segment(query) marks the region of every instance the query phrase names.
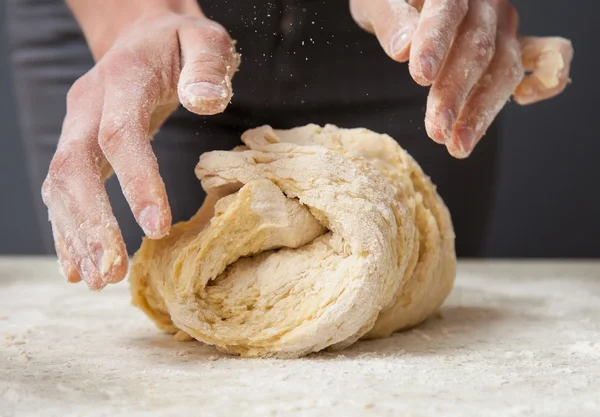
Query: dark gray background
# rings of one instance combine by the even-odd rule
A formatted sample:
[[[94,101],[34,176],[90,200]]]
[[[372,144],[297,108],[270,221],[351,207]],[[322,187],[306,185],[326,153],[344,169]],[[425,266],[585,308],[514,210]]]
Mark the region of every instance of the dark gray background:
[[[515,2],[521,16],[521,27],[524,34],[547,35],[559,35],[572,39],[576,51],[572,74],[574,82],[560,98],[526,108],[511,104],[505,109],[503,144],[503,162],[495,215],[489,239],[489,255],[495,257],[600,257],[600,199],[596,195],[600,178],[600,170],[597,158],[600,154],[600,142],[598,132],[600,86],[595,75],[600,65],[599,36],[596,31],[597,17],[600,13],[600,2],[596,0],[579,0],[572,2],[553,0],[523,0]],[[33,209],[13,100],[9,70],[6,57],[6,46],[4,28],[4,0],[0,1],[0,144],[0,253],[21,254],[41,253],[42,248]]]

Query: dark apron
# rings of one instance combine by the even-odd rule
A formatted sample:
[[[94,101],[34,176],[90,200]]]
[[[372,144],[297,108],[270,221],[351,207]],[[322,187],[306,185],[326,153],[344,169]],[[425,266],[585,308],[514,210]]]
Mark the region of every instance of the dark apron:
[[[428,140],[424,128],[424,112],[428,89],[420,87],[411,80],[406,65],[395,63],[386,56],[374,37],[358,28],[349,15],[348,0],[281,0],[277,2],[258,0],[232,0],[225,2],[201,1],[204,12],[229,30],[243,56],[242,65],[234,80],[234,99],[225,114],[202,118],[180,108],[160,131],[153,144],[166,185],[175,222],[189,218],[203,202],[204,194],[193,170],[200,154],[210,150],[231,148],[239,143],[239,136],[246,129],[265,124],[278,128],[288,128],[309,123],[334,124],[343,127],[363,127],[391,135],[412,154],[434,181],[452,213],[457,236],[457,250],[460,256],[480,256],[485,253],[486,235],[493,205],[498,151],[498,129],[493,126],[469,160],[458,161],[448,155],[445,148]],[[39,191],[58,141],[65,110],[65,96],[71,84],[94,64],[78,26],[62,0],[8,0],[7,13],[12,65],[23,137],[39,221],[47,251],[53,252],[51,232]],[[112,178],[107,184],[113,207],[130,253],[138,248],[142,235],[121,193],[116,178]]]

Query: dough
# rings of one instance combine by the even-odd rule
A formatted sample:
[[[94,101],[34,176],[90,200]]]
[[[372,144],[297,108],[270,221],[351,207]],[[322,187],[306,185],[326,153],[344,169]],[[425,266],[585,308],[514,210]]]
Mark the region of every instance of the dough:
[[[241,137],[246,146],[230,151],[209,152],[201,156],[196,172],[209,196],[193,219],[173,226],[168,236],[160,240],[145,239],[135,256],[130,275],[133,303],[144,311],[159,327],[181,339],[193,338],[216,347],[222,351],[247,357],[298,357],[325,349],[341,349],[360,339],[385,337],[396,331],[417,325],[438,309],[452,288],[455,275],[454,233],[448,210],[419,166],[392,138],[363,129],[340,129],[334,126],[309,126],[288,130],[275,130],[267,126],[248,131]]]

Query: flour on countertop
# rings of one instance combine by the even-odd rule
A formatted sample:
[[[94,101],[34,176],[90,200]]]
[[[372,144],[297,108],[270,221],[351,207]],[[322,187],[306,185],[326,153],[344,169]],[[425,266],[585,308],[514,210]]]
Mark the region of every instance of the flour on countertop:
[[[562,416],[593,417],[600,415],[600,362],[597,355],[600,336],[600,263],[572,263],[492,262],[459,264],[456,288],[441,311],[441,318],[435,316],[416,329],[381,340],[360,342],[341,353],[329,352],[311,355],[299,360],[242,359],[217,353],[213,348],[194,342],[178,342],[156,331],[130,303],[127,285],[116,285],[98,294],[87,291],[83,285],[66,285],[55,271],[54,261],[14,261],[0,258],[0,305],[11,313],[11,320],[0,321],[0,341],[25,340],[26,345],[0,347],[0,416],[37,417],[104,417],[137,417],[190,415],[201,410],[205,416],[250,416],[438,416],[539,417]],[[18,359],[23,351],[29,360]]]

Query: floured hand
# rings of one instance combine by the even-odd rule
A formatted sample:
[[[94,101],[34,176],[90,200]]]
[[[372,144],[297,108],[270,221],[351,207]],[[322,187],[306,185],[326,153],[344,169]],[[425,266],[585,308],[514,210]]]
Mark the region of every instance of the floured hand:
[[[224,28],[204,16],[194,1],[185,11],[146,7],[111,39],[110,45],[100,41],[95,47],[88,30],[86,36],[98,61],[96,65],[73,85],[67,97],[67,112],[58,146],[42,189],[43,199],[48,208],[60,264],[68,281],[77,282],[82,279],[94,290],[123,279],[127,270],[127,251],[104,186],[104,179],[114,170],[127,200],[137,221],[149,238],[161,238],[167,233],[171,224],[171,214],[166,192],[149,139],[181,102],[189,111],[202,115],[211,115],[224,111],[232,96],[231,79],[240,62],[232,40]],[[102,40],[111,38],[103,35]]]
[[[424,86],[431,86],[427,106],[425,125],[429,136],[435,141],[445,145],[453,156],[463,158],[469,155],[514,92],[517,103],[527,104],[550,98],[562,92],[568,83],[573,50],[570,42],[562,38],[518,38],[518,16],[514,7],[506,0],[350,0],[351,13],[361,27],[376,35],[386,53],[397,62],[409,62],[410,73],[416,82]],[[525,78],[525,71],[533,73]]]

